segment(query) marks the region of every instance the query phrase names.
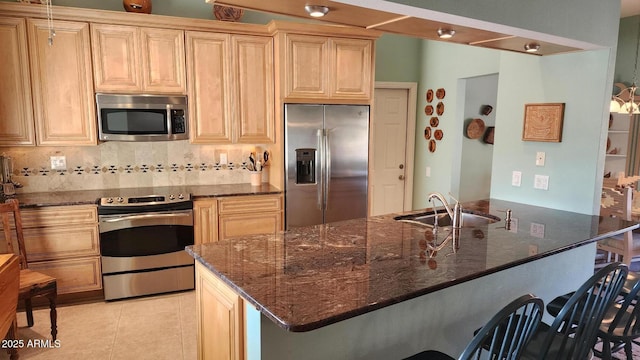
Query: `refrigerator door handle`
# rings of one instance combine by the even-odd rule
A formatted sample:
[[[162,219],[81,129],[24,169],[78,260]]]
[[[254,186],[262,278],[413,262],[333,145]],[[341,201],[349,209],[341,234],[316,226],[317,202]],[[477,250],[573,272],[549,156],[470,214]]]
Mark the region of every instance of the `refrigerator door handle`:
[[[316,173],[321,175],[319,176],[320,182],[316,178],[317,186],[317,207],[319,210],[323,210],[323,192],[324,180],[321,174],[324,172],[323,165],[321,157],[320,159],[323,150],[324,140],[324,129],[317,129],[317,145],[318,151],[316,152]],[[320,172],[317,171],[318,165],[320,168]]]
[[[324,151],[326,164],[326,175],[324,179],[325,187],[325,196],[324,207],[326,211],[328,209],[329,201],[330,188],[331,178],[331,154],[330,137],[330,133],[331,129],[325,129],[325,147]]]

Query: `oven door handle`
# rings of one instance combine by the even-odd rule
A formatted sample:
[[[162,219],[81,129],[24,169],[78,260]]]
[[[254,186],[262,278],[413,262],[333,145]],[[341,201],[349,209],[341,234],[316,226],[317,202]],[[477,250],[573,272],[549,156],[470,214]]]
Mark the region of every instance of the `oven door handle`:
[[[100,233],[127,228],[143,226],[164,225],[178,225],[193,226],[193,210],[186,210],[184,211],[176,211],[168,213],[152,213],[131,215],[119,216],[121,215],[111,216],[101,216],[99,220],[100,226]]]

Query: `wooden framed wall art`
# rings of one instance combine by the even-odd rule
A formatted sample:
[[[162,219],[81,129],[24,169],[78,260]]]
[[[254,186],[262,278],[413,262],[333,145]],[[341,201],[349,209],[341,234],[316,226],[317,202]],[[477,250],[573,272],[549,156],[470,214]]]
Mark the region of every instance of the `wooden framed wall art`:
[[[565,103],[541,103],[539,104],[525,104],[525,110],[523,131],[522,140],[527,141],[554,142],[561,142],[562,138],[563,120]]]

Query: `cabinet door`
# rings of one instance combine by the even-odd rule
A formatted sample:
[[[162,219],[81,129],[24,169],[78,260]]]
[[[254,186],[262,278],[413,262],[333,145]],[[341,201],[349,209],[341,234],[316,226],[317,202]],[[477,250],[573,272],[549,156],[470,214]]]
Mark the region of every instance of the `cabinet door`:
[[[361,99],[369,99],[371,95],[371,91],[372,83],[371,79],[372,67],[372,41],[368,40],[350,39],[341,39],[335,38],[330,41],[332,54],[330,71],[331,77],[331,97],[336,98]]]
[[[234,214],[230,215],[220,215],[218,224],[219,228],[218,239],[223,240],[243,236],[261,234],[274,234],[282,229],[282,212],[262,212],[260,213]]]
[[[199,360],[216,360],[221,359],[240,360],[245,358],[244,349],[244,302],[242,298],[224,283],[211,274],[209,270],[196,260],[196,299],[197,333],[197,351]]]
[[[97,24],[91,24],[91,37],[92,41],[95,87],[96,91],[107,92],[136,92],[142,90],[142,83],[140,66],[141,62],[139,53],[140,45],[137,27],[128,26]]]
[[[102,279],[101,272],[100,257],[94,257],[37,262],[29,264],[29,269],[43,273],[56,278],[57,282],[57,291],[59,295],[64,294],[98,290],[102,289]]]
[[[232,86],[230,66],[230,35],[226,34],[199,32],[186,32],[187,73],[189,88],[189,94],[190,142],[196,144],[219,143],[231,143],[231,124]]]
[[[236,35],[232,37],[236,92],[236,98],[235,141],[241,143],[273,143],[275,138],[274,129],[275,125],[274,108],[275,104],[274,89],[273,42],[272,37],[248,36]]]
[[[89,24],[56,20],[52,23],[56,33],[52,45],[48,44],[49,30],[46,19],[28,19],[28,32],[37,144],[50,146],[63,145],[95,145],[97,141],[94,96],[91,62]]]
[[[184,94],[186,90],[184,39],[184,32],[180,30],[148,28],[140,28],[142,50],[143,88],[145,92],[156,93],[177,93]]]
[[[32,106],[31,88],[29,73],[26,27],[24,19],[10,18],[0,18],[0,48],[4,50],[0,54],[0,80],[0,115],[0,146],[27,145],[35,145],[35,139]]]
[[[285,42],[285,69],[284,73],[285,81],[285,97],[300,98],[327,98],[329,94],[328,86],[329,76],[328,72],[329,68],[329,51],[328,38],[324,37],[303,35],[287,34]]]
[[[193,202],[194,214],[194,232],[195,240],[194,238],[195,245],[211,242],[216,242],[218,239],[218,226],[217,199],[205,199],[203,200],[197,200]]]

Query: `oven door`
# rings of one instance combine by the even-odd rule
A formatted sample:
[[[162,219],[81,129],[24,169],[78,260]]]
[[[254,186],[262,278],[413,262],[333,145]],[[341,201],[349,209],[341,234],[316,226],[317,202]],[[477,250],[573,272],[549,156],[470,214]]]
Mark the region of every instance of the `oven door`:
[[[177,267],[193,264],[193,259],[183,250],[186,246],[194,244],[193,216],[193,210],[141,213],[122,215],[99,215],[100,243],[103,275],[128,271],[137,271],[147,269]]]

